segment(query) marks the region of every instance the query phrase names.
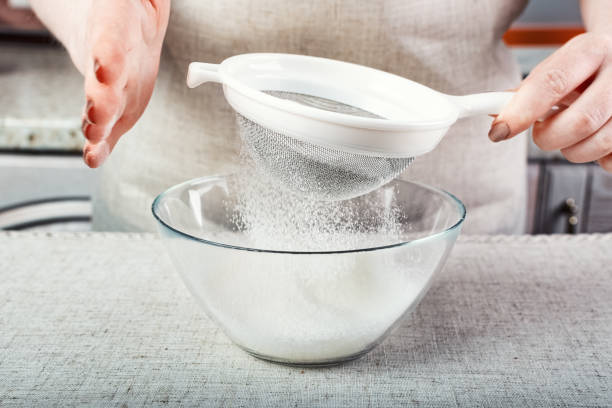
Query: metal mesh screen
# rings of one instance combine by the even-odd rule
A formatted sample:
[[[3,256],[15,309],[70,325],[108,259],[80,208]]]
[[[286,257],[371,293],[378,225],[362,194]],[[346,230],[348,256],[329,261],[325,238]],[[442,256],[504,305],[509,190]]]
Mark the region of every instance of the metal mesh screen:
[[[298,140],[263,127],[237,113],[237,118],[241,138],[246,149],[258,169],[290,189],[304,195],[320,200],[342,200],[362,195],[379,187],[396,177],[411,164],[413,158],[396,158],[378,157],[348,152]],[[280,98],[287,99],[320,109],[360,116],[379,117],[371,113],[345,104],[314,96],[278,91],[267,91],[267,93]]]

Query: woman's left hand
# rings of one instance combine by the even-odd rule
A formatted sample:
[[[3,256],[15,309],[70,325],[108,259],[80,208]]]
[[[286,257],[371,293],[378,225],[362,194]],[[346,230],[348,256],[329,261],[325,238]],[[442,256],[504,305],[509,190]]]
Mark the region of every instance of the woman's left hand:
[[[533,125],[533,138],[536,145],[544,150],[559,150],[569,161],[579,163],[595,161],[608,172],[612,171],[612,35],[597,33],[585,33],[574,38],[537,66],[522,83],[510,102],[495,119],[489,133],[489,138],[495,143],[512,137]],[[541,120],[554,105],[568,107],[557,113]]]

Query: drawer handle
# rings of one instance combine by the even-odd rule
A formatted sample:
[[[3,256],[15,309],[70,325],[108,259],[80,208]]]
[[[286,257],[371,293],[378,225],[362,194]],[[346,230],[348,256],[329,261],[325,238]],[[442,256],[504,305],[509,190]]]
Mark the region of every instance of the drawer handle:
[[[565,211],[568,215],[567,224],[567,233],[572,234],[578,234],[579,215],[578,217],[579,208],[574,198],[567,198],[565,201]]]

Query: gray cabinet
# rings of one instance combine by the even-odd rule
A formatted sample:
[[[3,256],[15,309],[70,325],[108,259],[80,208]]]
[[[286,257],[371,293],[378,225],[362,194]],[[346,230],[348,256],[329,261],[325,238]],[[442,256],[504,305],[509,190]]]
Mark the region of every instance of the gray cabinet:
[[[586,231],[591,232],[608,232],[612,231],[612,174],[606,172],[596,167],[591,169],[592,172],[590,182],[590,195],[587,196],[588,200],[586,201],[584,226]]]
[[[539,160],[530,162],[529,168],[530,186],[529,194],[530,198],[529,232],[537,234],[603,232],[612,232],[612,174],[607,173],[594,164],[575,165],[564,161]]]

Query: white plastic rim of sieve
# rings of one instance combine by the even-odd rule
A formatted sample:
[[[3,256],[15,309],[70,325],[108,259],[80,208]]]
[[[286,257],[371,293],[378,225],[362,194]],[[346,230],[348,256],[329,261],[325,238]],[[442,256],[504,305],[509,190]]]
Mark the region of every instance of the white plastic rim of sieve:
[[[224,94],[230,105],[240,114],[268,129],[307,142],[335,148],[354,153],[390,157],[412,157],[421,155],[434,149],[450,127],[458,118],[473,115],[498,113],[512,96],[512,92],[494,92],[462,96],[446,95],[402,77],[364,66],[322,58],[301,55],[260,53],[236,55],[225,60],[220,64],[190,63],[186,84],[192,88],[211,81],[223,84]],[[262,92],[271,90],[301,93],[333,100],[371,112],[386,119],[361,117],[326,111],[272,96]]]

